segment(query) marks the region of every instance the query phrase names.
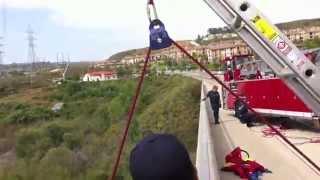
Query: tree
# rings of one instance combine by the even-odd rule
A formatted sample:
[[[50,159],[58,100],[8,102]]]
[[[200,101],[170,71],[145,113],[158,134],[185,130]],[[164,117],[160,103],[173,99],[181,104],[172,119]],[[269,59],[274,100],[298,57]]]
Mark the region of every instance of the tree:
[[[129,77],[132,73],[132,68],[128,66],[129,67],[124,67],[120,66],[122,67],[117,68],[117,71],[118,77],[123,78]]]
[[[317,39],[308,40],[303,43],[303,46],[308,49],[311,49],[320,47],[320,39],[319,38],[315,38]]]

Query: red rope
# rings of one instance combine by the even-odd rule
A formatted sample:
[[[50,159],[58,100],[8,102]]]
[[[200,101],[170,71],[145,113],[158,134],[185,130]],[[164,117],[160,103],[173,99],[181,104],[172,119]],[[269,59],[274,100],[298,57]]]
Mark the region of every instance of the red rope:
[[[128,134],[129,129],[135,112],[136,106],[141,90],[144,80],[146,72],[149,59],[151,51],[151,49],[149,48],[146,56],[143,69],[141,73],[140,79],[138,83],[137,89],[136,89],[134,98],[131,105],[128,115],[127,123],[126,124],[121,141],[120,142],[119,149],[118,151],[116,160],[113,168],[112,175],[110,178],[110,180],[114,180],[117,173],[117,172],[121,158],[121,157],[124,147]]]
[[[171,40],[175,46],[179,49],[185,54],[195,63],[199,66],[209,75],[214,79],[230,93],[245,104],[247,105],[248,109],[252,112],[265,124],[270,127],[271,130],[273,131],[292,148],[299,154],[307,161],[320,173],[320,167],[306,155],[291,142],[279,131],[274,127],[273,126],[271,123],[258,113],[244,101],[236,94],[222,82],[219,78],[214,75],[203,65],[196,59],[191,55],[181,46],[177,43],[175,41]]]
[[[261,132],[263,133],[263,137],[271,138],[277,135],[277,133],[273,130],[270,128],[264,128]],[[275,128],[284,135],[285,135],[285,131],[286,132],[283,128],[282,130],[281,127],[273,127]]]
[[[293,140],[303,141],[301,142],[295,142],[294,145],[298,145],[311,144],[320,144],[320,137],[311,137],[295,136],[291,136],[287,135],[287,129],[283,129],[281,126],[279,127],[276,126],[277,129],[284,135],[286,135],[286,138]],[[269,128],[264,128],[260,131],[256,131],[252,129],[249,129],[252,131],[258,133],[262,133],[263,137],[268,138],[272,138],[276,136],[277,134],[272,129],[268,127]]]

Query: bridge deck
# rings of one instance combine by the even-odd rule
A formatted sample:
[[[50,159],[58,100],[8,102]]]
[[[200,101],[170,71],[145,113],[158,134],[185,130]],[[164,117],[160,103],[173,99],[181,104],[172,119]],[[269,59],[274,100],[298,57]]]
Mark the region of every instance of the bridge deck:
[[[298,180],[313,180],[320,179],[320,177],[315,170],[302,159],[289,147],[281,140],[278,137],[268,138],[263,137],[261,131],[265,127],[255,127],[250,129],[243,125],[233,116],[233,112],[225,110],[220,111],[221,121],[221,125],[213,125],[212,113],[207,102],[202,102],[200,116],[197,166],[199,173],[200,179],[208,179],[213,180],[220,179],[225,180],[238,179],[236,176],[230,173],[222,172],[219,169],[224,166],[224,156],[238,146],[250,153],[251,158],[256,160],[272,171],[272,174],[265,174],[263,177],[264,180],[277,180],[281,179]],[[305,144],[298,147],[318,164],[320,164],[320,157],[317,152],[320,152],[320,144]],[[285,133],[289,136],[312,137],[319,137],[320,135],[312,132],[297,130],[290,130]],[[215,82],[211,80],[204,80],[204,85],[211,87]],[[196,79],[201,79],[199,75]],[[292,142],[298,142],[296,139]]]

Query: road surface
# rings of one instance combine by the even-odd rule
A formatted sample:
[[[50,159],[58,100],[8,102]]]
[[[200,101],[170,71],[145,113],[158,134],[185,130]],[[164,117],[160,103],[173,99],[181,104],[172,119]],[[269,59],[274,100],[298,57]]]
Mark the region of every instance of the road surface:
[[[240,179],[231,173],[229,173],[220,171],[219,169],[224,166],[224,157],[235,148],[240,147],[250,153],[251,158],[262,164],[273,172],[272,174],[266,174],[261,178],[264,180],[320,180],[320,174],[314,169],[298,155],[286,144],[278,137],[265,138],[261,131],[267,127],[263,126],[248,128],[239,122],[233,115],[233,111],[222,110],[220,114],[221,118],[221,125],[213,125],[212,113],[208,105],[204,105],[202,101],[200,116],[200,122],[199,133],[204,129],[208,130],[208,137],[204,134],[199,134],[199,145],[198,148],[202,146],[202,152],[206,152],[208,155],[206,160],[205,155],[198,153],[197,169],[199,169],[200,177],[205,177],[202,179],[206,179],[217,180],[215,179],[227,180]],[[284,132],[286,136],[288,136],[292,142],[297,143],[298,148],[300,149],[317,164],[320,165],[320,157],[318,153],[320,152],[320,144],[301,144],[307,140],[303,138],[320,137],[319,133],[303,130],[295,129]],[[217,83],[203,73],[188,73],[190,74],[184,74],[203,81],[204,85],[208,88]],[[204,167],[204,163],[208,163],[209,169]],[[203,147],[206,142],[208,147]],[[202,127],[200,126],[208,126],[209,127]],[[204,111],[206,115],[203,114]]]

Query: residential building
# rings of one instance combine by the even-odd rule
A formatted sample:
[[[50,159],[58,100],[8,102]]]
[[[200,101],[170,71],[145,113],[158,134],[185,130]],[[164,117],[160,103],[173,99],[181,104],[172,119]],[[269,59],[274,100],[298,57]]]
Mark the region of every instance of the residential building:
[[[320,26],[310,26],[308,27],[302,27],[290,29],[285,30],[281,31],[292,41],[296,42],[309,40],[317,38],[320,38]]]
[[[210,62],[218,61],[219,62],[223,60],[227,57],[239,55],[249,55],[253,54],[253,52],[246,43],[241,40],[237,39],[235,40],[229,40],[216,42],[209,44],[206,48],[206,52],[208,59],[209,63]]]
[[[95,72],[90,72],[85,74],[83,78],[83,81],[87,82],[90,81],[88,82],[95,81],[101,81],[114,80],[118,79],[117,74],[115,72],[109,71],[97,71]]]

